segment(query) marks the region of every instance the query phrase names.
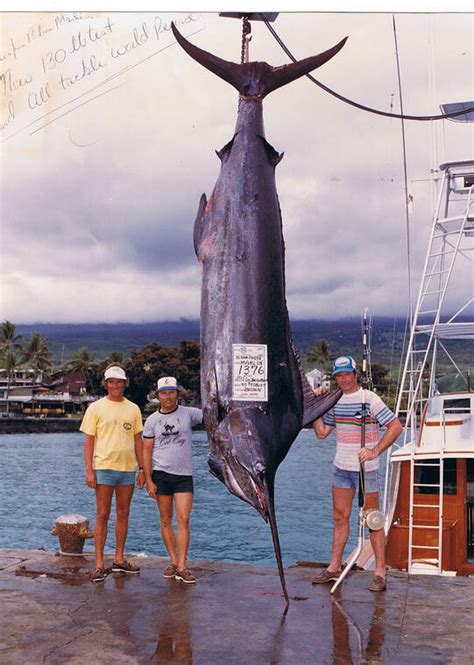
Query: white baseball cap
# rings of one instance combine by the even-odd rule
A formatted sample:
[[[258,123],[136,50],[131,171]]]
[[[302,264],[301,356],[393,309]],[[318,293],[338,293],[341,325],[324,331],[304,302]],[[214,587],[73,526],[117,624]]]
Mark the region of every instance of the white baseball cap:
[[[157,391],[164,390],[178,390],[178,386],[176,378],[172,377],[163,377],[158,380],[157,385]]]
[[[127,381],[127,377],[124,370],[118,366],[112,366],[107,368],[104,374],[105,381],[112,378]]]

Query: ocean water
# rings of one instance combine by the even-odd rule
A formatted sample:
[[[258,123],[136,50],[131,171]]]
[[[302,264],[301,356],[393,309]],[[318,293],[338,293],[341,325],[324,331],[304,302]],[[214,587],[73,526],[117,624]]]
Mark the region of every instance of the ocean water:
[[[92,528],[95,514],[95,494],[84,484],[83,437],[80,433],[66,434],[21,434],[0,436],[0,457],[4,471],[0,491],[0,548],[15,548],[59,550],[58,538],[50,534],[58,516],[70,513],[79,513],[89,518]],[[276,510],[284,565],[288,566],[298,560],[329,561],[332,534],[332,513],[331,500],[332,462],[335,450],[335,438],[333,434],[324,441],[317,441],[312,430],[302,430],[276,474]],[[207,465],[208,447],[205,432],[197,432],[192,435],[195,494],[191,523],[191,539],[189,559],[198,559],[270,565],[274,563],[273,546],[269,527],[255,510],[229,493],[225,487],[209,473]],[[161,541],[156,503],[144,492],[136,489],[133,497],[126,551],[166,557],[166,551]],[[351,533],[346,553],[355,546],[357,538],[357,509],[355,500],[351,523]],[[113,553],[114,539],[114,509],[113,505],[106,550]],[[86,539],[84,551],[93,551],[93,542]]]

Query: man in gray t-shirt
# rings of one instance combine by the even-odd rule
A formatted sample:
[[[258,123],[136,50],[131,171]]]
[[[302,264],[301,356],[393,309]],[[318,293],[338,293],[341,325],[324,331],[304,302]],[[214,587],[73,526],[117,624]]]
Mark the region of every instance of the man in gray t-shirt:
[[[189,522],[193,497],[192,458],[192,427],[202,422],[202,413],[200,409],[178,405],[178,386],[175,377],[164,377],[158,380],[157,393],[161,408],[145,420],[143,435],[144,443],[144,469],[148,494],[156,499],[160,517],[161,534],[170,558],[170,563],[164,572],[164,577],[173,578],[188,583],[195,583],[195,578],[186,566],[187,553],[190,539]],[[177,528],[176,535],[173,529],[173,504],[176,510]]]

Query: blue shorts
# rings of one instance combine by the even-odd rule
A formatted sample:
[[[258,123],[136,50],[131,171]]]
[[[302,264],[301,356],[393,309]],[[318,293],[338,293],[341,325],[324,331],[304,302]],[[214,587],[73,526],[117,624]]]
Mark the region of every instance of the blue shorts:
[[[359,486],[359,471],[351,471],[340,469],[334,465],[333,487],[358,490]],[[364,473],[365,485],[365,493],[372,493],[379,492],[378,470],[374,470],[370,471]]]
[[[97,484],[104,485],[114,486],[131,485],[135,485],[135,471],[128,472],[105,469],[98,470],[95,470]]]

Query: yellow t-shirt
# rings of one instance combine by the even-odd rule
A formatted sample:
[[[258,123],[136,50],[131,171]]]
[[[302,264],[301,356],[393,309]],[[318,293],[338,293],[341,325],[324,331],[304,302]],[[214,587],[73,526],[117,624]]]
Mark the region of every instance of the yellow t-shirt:
[[[143,430],[141,413],[137,405],[125,398],[121,401],[117,402],[104,397],[90,405],[85,412],[80,428],[81,432],[95,437],[93,457],[93,469],[109,469],[119,471],[135,471],[137,462],[135,454],[134,441],[135,434],[139,433]]]

